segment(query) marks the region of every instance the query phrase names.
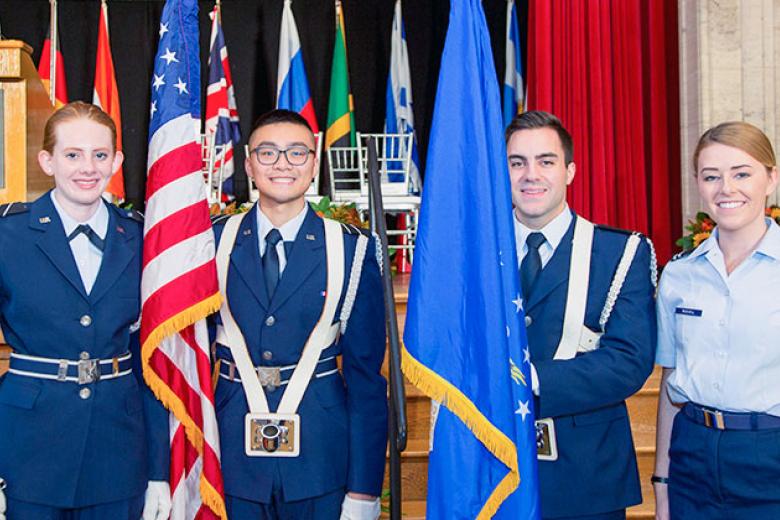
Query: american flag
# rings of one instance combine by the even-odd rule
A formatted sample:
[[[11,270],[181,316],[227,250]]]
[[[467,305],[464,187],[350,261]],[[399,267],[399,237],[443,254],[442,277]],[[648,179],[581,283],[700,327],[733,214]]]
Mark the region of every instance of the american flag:
[[[217,146],[225,146],[223,158],[225,163],[224,172],[223,192],[234,194],[232,178],[234,172],[233,149],[241,140],[237,109],[227,50],[221,25],[220,5],[217,3],[210,15],[212,22],[210,41],[209,72],[207,91],[205,132],[208,139],[213,139]],[[214,166],[215,170],[219,169],[221,160],[216,160]]]
[[[195,518],[226,518],[220,460],[219,440],[210,375],[211,370],[205,317],[220,307],[215,259],[215,245],[201,172],[201,159],[198,138],[200,110],[200,90],[197,0],[167,0],[162,14],[159,45],[154,64],[149,138],[142,285],[142,318],[141,329],[142,357],[145,380],[170,411],[172,520],[189,520]]]

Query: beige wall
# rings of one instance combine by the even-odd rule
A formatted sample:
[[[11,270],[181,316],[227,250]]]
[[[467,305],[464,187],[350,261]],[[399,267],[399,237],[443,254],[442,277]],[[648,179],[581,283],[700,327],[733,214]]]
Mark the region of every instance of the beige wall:
[[[743,120],[754,124],[765,131],[777,151],[780,134],[780,119],[777,115],[780,104],[780,10],[780,0],[679,0],[681,117],[682,201],[684,223],[702,207],[692,176],[691,156],[699,136],[709,127],[727,120]],[[780,202],[780,193],[776,193],[769,203]]]

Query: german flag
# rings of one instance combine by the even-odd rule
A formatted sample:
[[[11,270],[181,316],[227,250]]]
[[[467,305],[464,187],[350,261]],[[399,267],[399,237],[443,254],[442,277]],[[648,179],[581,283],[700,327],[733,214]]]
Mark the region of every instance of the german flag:
[[[331,73],[331,79],[328,112],[327,129],[325,141],[325,149],[335,146],[356,146],[356,139],[353,102],[350,90],[347,59],[344,18],[340,0],[336,0],[336,32]]]
[[[60,51],[57,22],[57,3],[56,0],[51,3],[51,18],[50,22],[49,33],[44,42],[41,56],[38,67],[38,73],[46,89],[50,94],[50,99],[57,110],[69,102],[68,100],[63,57]]]

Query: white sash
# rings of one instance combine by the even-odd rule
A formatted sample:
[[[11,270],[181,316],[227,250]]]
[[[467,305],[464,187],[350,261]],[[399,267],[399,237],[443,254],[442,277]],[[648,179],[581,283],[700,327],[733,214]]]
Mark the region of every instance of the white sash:
[[[333,343],[338,334],[339,324],[332,324],[340,297],[344,278],[344,255],[343,236],[340,223],[324,218],[327,265],[327,291],[320,318],[308,338],[299,361],[284,392],[276,414],[295,414],[316,367],[321,351]],[[220,312],[227,341],[226,346],[230,349],[240,376],[242,386],[245,392],[250,412],[254,414],[266,414],[270,412],[266,396],[257,374],[254,369],[245,340],[230,310],[227,295],[227,278],[230,256],[240,224],[245,214],[239,214],[229,218],[225,225],[216,257],[220,290],[223,295],[223,303]]]
[[[577,216],[576,218],[570,263],[567,298],[561,338],[553,359],[562,360],[574,358],[579,348],[580,340],[584,326],[584,320],[589,283],[591,253],[594,230],[594,225],[586,219]]]
[[[570,265],[566,306],[562,334],[553,359],[560,360],[573,359],[577,353],[592,351],[598,348],[600,339],[634,258],[641,238],[635,233],[629,236],[608,292],[599,320],[600,332],[594,332],[584,325],[584,319],[587,303],[594,224],[579,216],[576,219]]]

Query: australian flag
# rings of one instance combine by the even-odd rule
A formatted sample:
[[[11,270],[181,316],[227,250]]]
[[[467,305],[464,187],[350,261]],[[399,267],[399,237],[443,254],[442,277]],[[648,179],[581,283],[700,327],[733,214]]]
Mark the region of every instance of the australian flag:
[[[239,121],[227,50],[221,25],[220,5],[216,4],[211,14],[212,22],[210,41],[209,67],[206,106],[206,114],[205,131],[207,138],[214,139],[215,145],[225,147],[224,152],[218,159],[222,158],[224,162],[224,170],[223,193],[234,194],[232,177],[235,170],[233,156],[234,148],[241,140]],[[217,160],[214,166],[215,170],[219,169],[221,160]]]

